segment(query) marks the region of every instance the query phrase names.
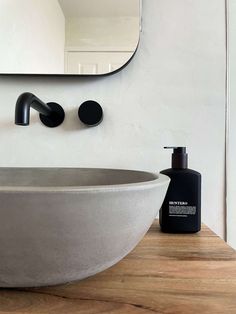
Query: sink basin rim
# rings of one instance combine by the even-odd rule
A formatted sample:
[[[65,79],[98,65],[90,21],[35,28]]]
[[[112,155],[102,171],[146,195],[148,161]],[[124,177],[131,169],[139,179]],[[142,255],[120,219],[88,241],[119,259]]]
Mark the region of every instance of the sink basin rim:
[[[46,186],[28,186],[24,185],[20,186],[14,186],[6,185],[4,186],[0,185],[0,192],[12,192],[16,193],[29,192],[47,192],[51,193],[55,192],[63,192],[90,193],[123,191],[125,190],[130,191],[130,190],[147,189],[161,185],[165,184],[170,181],[169,177],[163,174],[146,171],[125,169],[99,168],[71,168],[61,167],[63,168],[55,167],[46,168],[42,167],[17,167],[19,168],[11,167],[2,167],[2,169],[17,170],[25,170],[23,169],[32,170],[55,170],[59,169],[72,170],[86,170],[93,171],[91,170],[112,171],[121,171],[133,173],[147,174],[150,175],[150,178],[153,177],[153,179],[148,180],[140,182],[126,183],[116,184],[94,185],[73,185],[69,186],[65,185],[58,186],[54,185]]]

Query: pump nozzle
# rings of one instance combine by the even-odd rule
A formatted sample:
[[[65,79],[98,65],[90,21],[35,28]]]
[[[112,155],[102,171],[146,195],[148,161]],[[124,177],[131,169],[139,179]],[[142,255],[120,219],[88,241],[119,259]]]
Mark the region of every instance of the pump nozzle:
[[[166,149],[173,149],[172,160],[172,168],[180,169],[184,169],[188,168],[188,155],[186,152],[186,147],[163,147]]]

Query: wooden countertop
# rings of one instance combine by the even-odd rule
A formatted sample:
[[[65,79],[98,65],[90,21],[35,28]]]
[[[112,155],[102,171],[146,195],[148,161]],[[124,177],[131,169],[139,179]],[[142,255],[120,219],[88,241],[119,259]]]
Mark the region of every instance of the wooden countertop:
[[[109,313],[114,314],[154,313],[165,314],[236,314],[236,252],[226,244],[210,230],[204,226],[199,234],[185,235],[174,235],[160,233],[157,220],[140,244],[125,258],[115,266],[93,277],[77,283],[61,286],[47,288],[16,290],[0,289],[0,313],[23,314],[63,313],[70,314],[80,313],[87,314]]]

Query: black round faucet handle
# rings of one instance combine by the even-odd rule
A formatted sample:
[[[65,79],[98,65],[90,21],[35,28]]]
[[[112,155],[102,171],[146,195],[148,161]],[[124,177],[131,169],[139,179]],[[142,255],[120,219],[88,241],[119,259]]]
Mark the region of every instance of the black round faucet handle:
[[[63,109],[59,104],[52,102],[46,104],[51,108],[52,112],[49,116],[41,114],[39,116],[42,123],[48,127],[53,128],[58,126],[62,124],[65,118],[65,113]]]
[[[81,122],[88,126],[96,126],[100,124],[102,122],[103,118],[103,110],[99,103],[95,102],[97,101],[88,100],[81,104],[78,111],[78,115]]]

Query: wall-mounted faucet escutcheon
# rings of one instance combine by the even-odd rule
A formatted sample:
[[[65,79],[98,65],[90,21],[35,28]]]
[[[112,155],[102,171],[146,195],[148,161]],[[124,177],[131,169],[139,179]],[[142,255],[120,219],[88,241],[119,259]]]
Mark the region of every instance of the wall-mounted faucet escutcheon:
[[[103,118],[103,110],[101,106],[96,101],[88,100],[81,104],[78,111],[78,115],[81,122],[88,126],[96,126],[100,124],[102,122]]]

